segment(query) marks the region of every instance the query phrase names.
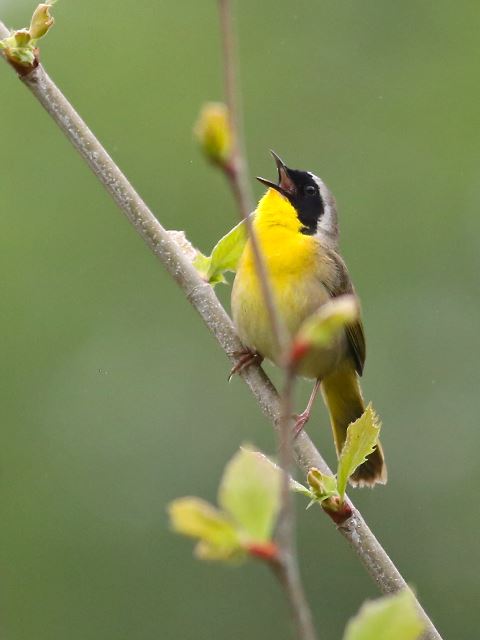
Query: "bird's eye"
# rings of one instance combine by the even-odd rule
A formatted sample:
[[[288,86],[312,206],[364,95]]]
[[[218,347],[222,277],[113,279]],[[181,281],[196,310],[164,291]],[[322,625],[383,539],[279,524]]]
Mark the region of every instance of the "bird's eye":
[[[311,185],[306,185],[304,188],[304,194],[308,196],[312,196],[316,195],[316,190],[315,186]]]

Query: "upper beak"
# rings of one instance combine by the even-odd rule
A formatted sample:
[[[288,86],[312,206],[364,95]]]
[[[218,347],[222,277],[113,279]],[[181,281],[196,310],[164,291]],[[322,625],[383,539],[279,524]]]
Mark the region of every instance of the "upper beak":
[[[269,187],[276,190],[286,197],[293,195],[295,193],[296,189],[295,185],[289,175],[289,170],[279,156],[272,150],[270,151],[276,163],[278,173],[278,184],[258,176],[257,180]]]

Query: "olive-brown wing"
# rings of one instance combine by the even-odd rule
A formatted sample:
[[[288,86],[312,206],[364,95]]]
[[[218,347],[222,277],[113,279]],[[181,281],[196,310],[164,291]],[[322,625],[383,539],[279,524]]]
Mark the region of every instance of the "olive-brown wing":
[[[330,275],[327,282],[323,281],[323,283],[333,298],[348,294],[353,295],[357,297],[345,263],[339,254],[332,250],[327,253],[327,259],[331,266]],[[366,357],[366,344],[363,326],[361,319],[345,328],[345,329],[351,356],[355,364],[355,368],[359,375],[362,375]]]

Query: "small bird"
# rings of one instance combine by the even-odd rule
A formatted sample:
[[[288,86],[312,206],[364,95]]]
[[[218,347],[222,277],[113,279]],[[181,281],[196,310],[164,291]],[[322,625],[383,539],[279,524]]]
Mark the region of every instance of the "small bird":
[[[293,338],[304,320],[331,299],[344,294],[356,295],[345,263],[338,251],[338,225],[335,199],[323,181],[312,172],[289,169],[276,154],[272,152],[278,171],[278,184],[259,177],[259,181],[269,188],[254,211],[253,225],[263,257],[278,312],[288,334]],[[347,327],[330,347],[313,350],[300,364],[298,374],[316,381],[306,409],[297,419],[296,432],[300,431],[309,418],[313,403],[320,387],[329,412],[337,454],[341,451],[349,424],[359,418],[366,409],[358,380],[363,371],[366,354],[365,339],[361,319]],[[232,290],[231,303],[233,319],[246,351],[235,369],[243,368],[255,360],[266,358],[280,366],[280,352],[271,327],[257,274],[251,244],[247,241],[239,263]],[[370,486],[387,481],[387,474],[382,447],[380,443],[356,471],[350,480],[354,486]]]

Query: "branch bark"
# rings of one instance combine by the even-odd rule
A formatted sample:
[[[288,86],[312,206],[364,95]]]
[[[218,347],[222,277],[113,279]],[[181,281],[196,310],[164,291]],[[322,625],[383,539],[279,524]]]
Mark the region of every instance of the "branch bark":
[[[242,349],[231,320],[219,302],[211,286],[203,281],[182,250],[158,221],[72,106],[46,73],[41,65],[20,79],[47,111],[87,163],[142,238],[181,288],[189,301],[199,314],[219,344],[233,363],[235,359],[235,353]],[[383,593],[391,593],[407,587],[403,578],[354,505],[349,501],[353,516],[337,528],[355,551],[368,572]],[[278,431],[281,419],[281,409],[278,395],[272,383],[260,367],[252,366],[242,372],[241,376],[251,391],[264,414]],[[294,450],[296,462],[306,474],[313,465],[325,473],[332,473],[306,433],[302,432],[296,440]],[[426,625],[424,640],[442,640],[440,635],[418,601],[416,601],[419,612]],[[10,33],[0,21],[0,38],[6,38]]]

